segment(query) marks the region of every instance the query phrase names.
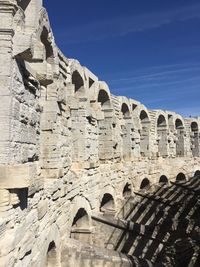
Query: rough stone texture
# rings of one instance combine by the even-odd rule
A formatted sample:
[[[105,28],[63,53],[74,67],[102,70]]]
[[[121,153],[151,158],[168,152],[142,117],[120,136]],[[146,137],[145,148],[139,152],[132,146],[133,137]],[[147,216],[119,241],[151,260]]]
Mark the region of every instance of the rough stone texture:
[[[35,267],[52,266],[133,266],[125,255],[121,256],[116,252],[111,251],[117,238],[117,233],[110,247],[106,245],[107,239],[111,233],[110,226],[101,226],[91,218],[95,215],[107,213],[114,218],[124,218],[121,209],[124,204],[126,183],[129,185],[132,197],[138,199],[134,192],[139,192],[147,179],[150,187],[159,184],[161,176],[165,175],[168,181],[175,181],[178,174],[182,173],[188,178],[193,176],[200,168],[200,143],[199,138],[200,118],[184,118],[174,112],[157,110],[149,110],[142,104],[132,99],[112,95],[106,83],[101,81],[89,70],[76,60],[66,58],[56,46],[46,10],[42,6],[42,0],[0,0],[0,94],[1,98],[0,113],[0,222],[0,266],[9,267],[31,266]],[[102,252],[96,248],[91,245],[102,248]]]

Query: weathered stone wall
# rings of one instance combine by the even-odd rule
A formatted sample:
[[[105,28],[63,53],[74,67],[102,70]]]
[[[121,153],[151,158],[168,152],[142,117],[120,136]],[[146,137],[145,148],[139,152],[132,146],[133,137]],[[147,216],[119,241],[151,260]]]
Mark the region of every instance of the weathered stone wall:
[[[100,212],[103,197],[107,194],[112,196],[114,204],[112,212],[119,212],[124,200],[123,191],[127,182],[131,185],[132,193],[140,189],[143,179],[147,178],[151,184],[157,184],[163,174],[172,182],[180,172],[188,177],[193,176],[195,172],[200,169],[200,147],[199,136],[200,120],[196,118],[184,118],[177,114],[158,110],[149,110],[142,104],[132,99],[112,95],[106,83],[98,80],[96,76],[76,60],[66,58],[55,44],[47,14],[40,0],[25,1],[5,0],[0,2],[0,56],[1,60],[0,73],[0,95],[1,99],[0,114],[0,213],[0,266],[68,266],[61,259],[61,253],[72,236],[77,239],[98,245],[97,234],[98,230],[91,218],[92,214]],[[55,251],[49,257],[57,260],[57,265],[47,265],[48,252],[55,247]],[[81,209],[86,212],[85,222],[76,220],[76,214]],[[128,266],[125,259],[124,266]]]

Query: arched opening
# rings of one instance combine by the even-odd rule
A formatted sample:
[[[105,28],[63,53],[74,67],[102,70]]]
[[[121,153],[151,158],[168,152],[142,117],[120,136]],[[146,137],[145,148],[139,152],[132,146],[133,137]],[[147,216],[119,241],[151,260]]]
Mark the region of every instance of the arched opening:
[[[103,161],[112,159],[113,157],[114,152],[113,141],[113,134],[112,119],[112,115],[111,102],[108,93],[104,90],[100,90],[98,96],[98,101],[101,105],[101,110],[103,114],[103,117],[98,121],[99,135],[98,137],[99,141],[98,154],[99,152],[99,160]]]
[[[132,145],[131,138],[131,127],[132,127],[130,119],[130,113],[128,105],[125,103],[123,103],[121,107],[121,111],[123,120],[122,123],[121,127],[122,137],[122,146],[123,150],[122,151],[122,155],[123,159],[128,160],[131,158]]]
[[[49,245],[47,253],[46,266],[47,267],[57,267],[59,266],[57,254],[55,242],[53,240]]]
[[[125,199],[130,197],[132,195],[131,184],[130,183],[126,183],[126,185],[124,187],[123,192],[123,196]]]
[[[72,83],[75,87],[75,92],[82,91],[84,90],[84,82],[81,76],[78,71],[74,71],[72,75]]]
[[[100,90],[98,96],[98,102],[102,104],[101,105],[102,109],[110,108],[110,99],[108,93],[104,90]]]
[[[200,179],[200,170],[197,170],[194,175],[194,177],[199,177]]]
[[[78,240],[84,243],[90,243],[90,236],[91,232],[90,227],[90,222],[89,217],[85,209],[84,208],[80,208],[76,214],[73,221],[71,231],[71,238]]]
[[[112,195],[108,193],[105,193],[102,199],[100,206],[100,211],[103,212],[108,213],[112,212],[111,213],[115,212],[115,205],[114,200]]]
[[[141,189],[148,189],[150,186],[150,182],[148,178],[144,178],[141,183],[140,188]]]
[[[186,177],[183,173],[179,173],[176,178],[176,181],[186,181]]]
[[[183,122],[179,119],[177,119],[175,123],[175,125],[177,133],[176,138],[177,136],[176,145],[176,155],[179,156],[184,156],[184,129]]]
[[[163,157],[167,157],[168,155],[168,148],[167,131],[167,125],[165,117],[162,115],[161,114],[158,118],[157,123],[157,129],[158,145],[158,151],[159,155]]]
[[[191,142],[191,148],[192,154],[194,157],[198,157],[199,155],[199,131],[197,122],[192,122],[191,125],[191,132],[190,136]]]
[[[40,37],[41,41],[43,44],[45,48],[46,56],[46,58],[44,59],[48,60],[49,58],[53,58],[53,50],[51,42],[49,40],[49,34],[48,30],[44,27]]]
[[[149,139],[150,125],[150,121],[148,116],[146,112],[143,110],[142,112],[141,110],[140,117],[141,126],[140,135],[140,148],[141,156],[149,156]]]
[[[164,175],[162,175],[159,180],[159,184],[160,183],[164,184],[165,182],[165,184],[168,183],[168,178]]]
[[[130,117],[130,113],[128,105],[125,103],[123,103],[121,109],[122,115],[123,113],[123,118],[126,119],[124,118],[129,118]]]

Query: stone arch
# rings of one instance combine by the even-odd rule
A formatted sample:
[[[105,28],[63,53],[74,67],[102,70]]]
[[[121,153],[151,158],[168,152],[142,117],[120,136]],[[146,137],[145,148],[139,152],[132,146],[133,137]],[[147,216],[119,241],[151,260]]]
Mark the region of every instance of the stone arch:
[[[157,119],[157,129],[158,147],[158,154],[163,157],[167,157],[168,155],[168,148],[167,131],[167,122],[165,116],[162,114],[160,114]]]
[[[191,124],[191,131],[190,135],[191,147],[192,154],[194,157],[198,157],[199,155],[199,130],[198,123],[195,121],[194,120]]]
[[[74,218],[72,223],[70,237],[74,239],[78,240],[84,243],[90,243],[91,235],[90,222],[90,218],[87,212],[84,208],[79,208]]]
[[[84,198],[80,196],[74,198],[70,207],[69,215],[70,215],[68,223],[68,226],[69,236],[84,243],[90,243],[91,239],[91,228],[92,224],[91,215],[91,207],[88,201]]]
[[[140,132],[140,148],[141,156],[148,156],[150,151],[149,152],[149,147],[150,139],[149,141],[150,129],[150,121],[149,116],[146,110],[141,110],[140,115],[139,115],[141,127]]]
[[[183,121],[179,118],[178,117],[175,121],[176,135],[176,155],[179,156],[184,156],[185,152],[184,149],[184,126]]]
[[[186,177],[184,173],[180,172],[176,177],[176,181],[186,181]]]
[[[130,111],[128,105],[126,103],[122,103],[121,110],[121,114],[122,112],[123,119],[130,118]]]
[[[106,110],[107,108],[111,108],[111,104],[110,97],[107,91],[106,91],[102,89],[100,89],[98,93],[98,97],[97,99],[98,103],[102,104],[101,105],[101,109],[103,110]]]
[[[76,69],[72,74],[72,84],[73,84],[75,89],[75,93],[78,92],[84,91],[84,81],[82,77],[78,71]]]
[[[98,120],[98,125],[99,133],[98,137],[99,143],[98,151],[99,155],[99,160],[103,161],[108,160],[113,158],[114,149],[113,144],[113,136],[112,115],[112,111],[111,102],[109,94],[106,90],[100,88],[98,92],[97,100],[100,105],[101,109],[101,111],[103,114],[102,119]]]
[[[58,261],[58,257],[57,252],[56,245],[54,241],[51,241],[49,244],[47,252],[46,267],[59,267],[60,265]]]
[[[132,147],[131,132],[133,128],[133,127],[130,115],[130,109],[128,103],[124,102],[122,102],[121,109],[122,120],[123,119],[121,126],[122,140],[122,156],[124,160],[128,160],[131,158],[133,146]]]
[[[199,177],[200,179],[200,170],[196,170],[198,171],[195,171],[194,175],[195,177]]]
[[[140,187],[140,189],[146,189],[150,187],[150,180],[148,178],[144,178],[141,182]]]
[[[85,77],[84,69],[80,64],[78,60],[70,59],[69,62],[69,67],[71,75],[71,83],[73,84],[74,88],[74,93],[76,97],[86,97],[87,99],[91,97],[90,96],[87,86],[86,75]]]
[[[44,26],[41,33],[40,38],[41,41],[44,46],[45,50],[45,60],[47,60],[48,62],[49,58],[53,58],[54,56],[54,54],[52,44],[49,40],[49,34],[48,29]]]
[[[81,196],[78,196],[74,198],[70,206],[70,217],[68,223],[68,230],[71,231],[71,227],[73,223],[73,221],[79,209],[82,208],[86,211],[89,217],[89,226],[91,226],[91,206],[87,199]]]
[[[61,263],[61,242],[60,233],[58,228],[56,224],[55,223],[50,226],[49,231],[47,228],[46,231],[46,235],[41,237],[41,244],[42,244],[38,250],[38,246],[34,246],[32,250],[33,255],[37,255],[39,250],[39,254],[37,258],[37,259],[33,259],[33,266],[36,266],[38,263],[38,258],[40,258],[39,262],[41,263],[41,266],[50,267],[59,267],[61,266],[60,261]]]
[[[115,202],[113,196],[109,193],[105,193],[102,198],[100,204],[100,211],[106,213],[114,212],[115,210]]]
[[[161,177],[160,175],[159,182],[160,183],[164,183],[162,184],[167,183],[168,183],[168,179],[167,176],[163,175]]]
[[[45,50],[45,55],[42,60],[46,60],[51,66],[52,64],[52,72],[54,72],[58,75],[58,69],[54,66],[58,65],[58,51],[56,46],[55,43],[54,37],[51,29],[49,20],[48,15],[45,9],[43,7],[39,12],[39,25],[35,33],[33,34],[31,51],[32,51],[35,60],[35,55],[37,60],[41,57],[42,48],[44,52],[44,48]],[[37,67],[39,63],[37,63],[35,67]],[[41,47],[41,43],[42,45],[44,47]],[[31,3],[33,2],[32,0]]]
[[[102,202],[103,199],[105,195],[107,195],[105,199],[104,199],[105,201],[110,199],[112,201],[109,203],[113,205],[109,206],[112,208],[110,209],[114,211],[116,207],[115,191],[113,186],[108,184],[109,185],[107,185],[103,188],[99,197],[99,201],[98,205],[100,210],[101,210]]]

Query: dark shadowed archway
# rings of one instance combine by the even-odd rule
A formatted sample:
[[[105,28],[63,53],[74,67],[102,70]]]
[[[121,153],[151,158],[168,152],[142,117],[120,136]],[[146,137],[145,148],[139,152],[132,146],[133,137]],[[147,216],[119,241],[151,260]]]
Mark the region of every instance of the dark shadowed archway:
[[[181,173],[179,173],[176,178],[176,181],[186,181],[186,177],[185,174]]]
[[[148,178],[144,178],[141,183],[140,188],[140,189],[144,189],[149,188],[150,184],[150,182]]]
[[[100,211],[105,212],[111,212],[109,211],[113,212],[115,210],[115,206],[114,199],[112,195],[108,193],[105,193],[103,196],[103,197],[101,201],[100,207]]]
[[[76,92],[83,90],[84,86],[84,82],[81,76],[78,71],[74,71],[72,75],[72,84],[74,84],[75,89],[75,93]]]
[[[162,175],[159,180],[159,183],[166,183],[164,184],[168,183],[168,178],[164,175]]]
[[[90,222],[89,217],[85,209],[84,208],[80,208],[76,214],[73,221],[71,231],[71,238],[78,240],[84,243],[90,243],[90,238],[91,238],[90,234],[91,234],[90,226]]]

